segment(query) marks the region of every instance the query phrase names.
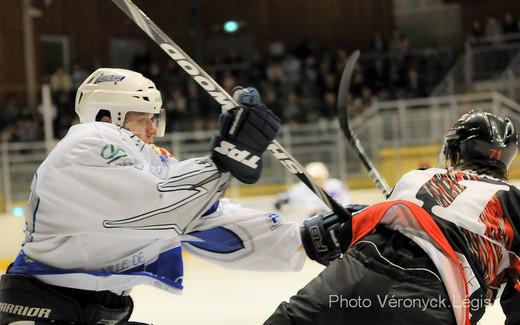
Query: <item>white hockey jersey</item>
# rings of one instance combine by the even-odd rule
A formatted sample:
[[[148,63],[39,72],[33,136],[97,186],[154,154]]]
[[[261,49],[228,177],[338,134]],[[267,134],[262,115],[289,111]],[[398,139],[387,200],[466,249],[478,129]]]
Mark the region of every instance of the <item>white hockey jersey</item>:
[[[288,203],[289,212],[302,218],[306,218],[315,214],[330,210],[305,184],[300,182],[292,186],[289,191],[282,194],[276,199],[280,202]],[[338,179],[330,178],[325,181],[323,188],[329,195],[339,203],[344,206],[352,203],[350,192],[346,185]]]
[[[29,274],[49,284],[88,290],[108,290],[118,293],[124,292],[139,284],[149,284],[175,292],[182,288],[183,269],[182,258],[182,246],[187,247],[194,253],[228,267],[261,270],[299,270],[306,258],[301,247],[298,224],[284,222],[279,214],[246,209],[228,200],[220,200],[230,179],[229,173],[221,173],[211,159],[206,157],[182,161],[158,156],[152,148],[130,132],[112,124],[95,122],[73,126],[37,170],[32,183],[28,209],[31,213],[26,216],[26,240],[9,273]]]

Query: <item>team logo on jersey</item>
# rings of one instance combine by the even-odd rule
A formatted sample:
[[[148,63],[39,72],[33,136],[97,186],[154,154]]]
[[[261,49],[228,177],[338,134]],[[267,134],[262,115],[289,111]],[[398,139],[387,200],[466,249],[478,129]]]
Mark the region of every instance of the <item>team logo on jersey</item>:
[[[281,224],[281,216],[277,213],[273,212],[266,216],[271,227],[271,230],[273,230],[280,226]]]
[[[120,159],[128,156],[126,152],[121,148],[118,146],[111,144],[105,144],[101,150],[100,156],[104,159],[107,160],[107,164],[110,164]]]

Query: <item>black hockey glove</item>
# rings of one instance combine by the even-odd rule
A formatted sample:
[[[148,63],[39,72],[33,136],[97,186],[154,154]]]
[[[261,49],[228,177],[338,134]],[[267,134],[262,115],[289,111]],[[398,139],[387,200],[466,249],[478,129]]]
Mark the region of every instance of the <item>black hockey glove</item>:
[[[319,214],[308,219],[306,219],[300,229],[301,237],[304,248],[307,255],[310,259],[326,266],[333,260],[341,256],[347,249],[350,245],[352,238],[352,220],[343,220],[337,217],[332,211],[326,214]],[[348,205],[346,208],[349,212],[354,213],[360,211],[368,206],[357,204],[355,205]]]
[[[209,147],[212,151],[211,156],[221,170],[228,171],[241,182],[249,184],[255,183],[260,178],[262,169],[262,155],[271,141],[274,139],[280,127],[280,119],[265,106],[261,101],[258,91],[254,88],[240,89],[233,91],[233,96],[241,105],[241,106],[221,114],[219,118],[220,131],[213,138]]]

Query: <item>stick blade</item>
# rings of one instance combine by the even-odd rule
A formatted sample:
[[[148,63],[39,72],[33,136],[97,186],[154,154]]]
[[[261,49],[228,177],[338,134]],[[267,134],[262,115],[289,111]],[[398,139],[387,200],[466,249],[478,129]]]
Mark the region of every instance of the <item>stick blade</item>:
[[[350,56],[346,64],[340,81],[339,88],[337,103],[337,111],[339,123],[345,134],[350,140],[351,135],[348,131],[349,127],[348,122],[348,118],[347,101],[353,72],[360,54],[360,50],[355,50]]]

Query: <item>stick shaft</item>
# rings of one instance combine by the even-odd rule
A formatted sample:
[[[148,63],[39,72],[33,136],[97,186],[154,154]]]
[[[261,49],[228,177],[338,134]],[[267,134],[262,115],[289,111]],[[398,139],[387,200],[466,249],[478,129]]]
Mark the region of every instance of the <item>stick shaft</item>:
[[[220,104],[223,111],[230,110],[240,105],[236,101],[191,58],[143,12],[130,0],[111,0],[133,21],[176,62],[211,96]],[[295,175],[310,189],[332,210],[340,217],[350,218],[350,214],[313,180],[297,160],[274,139],[268,147],[268,149],[289,171]]]

